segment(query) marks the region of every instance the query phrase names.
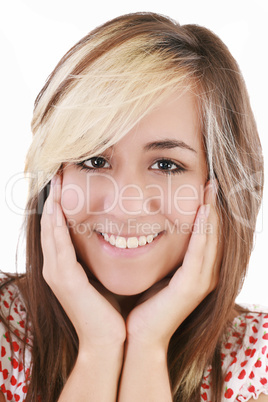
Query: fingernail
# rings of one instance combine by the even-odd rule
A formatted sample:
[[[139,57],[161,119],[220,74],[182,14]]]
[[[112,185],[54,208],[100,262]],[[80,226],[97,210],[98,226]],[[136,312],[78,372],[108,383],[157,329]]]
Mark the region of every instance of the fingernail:
[[[53,176],[53,178],[51,180],[51,186],[55,186],[57,179],[57,175]]]
[[[207,218],[208,218],[210,211],[210,204],[203,204],[202,206],[201,204],[200,211],[200,215],[202,215],[206,217]]]
[[[212,188],[214,195],[216,195],[218,191],[218,181],[215,179],[213,179],[212,182]]]
[[[210,211],[210,204],[206,204],[205,206],[205,210],[204,215],[205,213],[206,218],[208,218]]]

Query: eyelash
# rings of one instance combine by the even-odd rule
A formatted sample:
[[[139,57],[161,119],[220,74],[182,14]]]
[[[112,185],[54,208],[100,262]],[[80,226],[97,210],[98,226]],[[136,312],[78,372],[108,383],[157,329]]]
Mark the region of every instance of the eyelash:
[[[155,161],[151,166],[150,170],[157,170],[166,175],[183,173],[184,172],[188,170],[186,168],[170,159],[164,158]],[[78,166],[80,166],[81,170],[92,171],[90,172],[98,171],[102,169],[109,169],[110,167],[105,167],[106,162],[110,165],[108,161],[103,157],[101,156],[97,156],[99,157],[93,157],[83,162],[78,163]],[[162,169],[156,169],[152,167],[153,166],[157,164],[164,163],[162,162],[175,166],[175,169],[168,170]],[[85,165],[85,163],[91,161],[95,161],[99,160],[104,161],[104,166],[100,167],[90,167]]]
[[[160,159],[154,162],[151,166],[151,170],[158,170],[162,173],[166,175],[174,174],[179,174],[185,172],[187,169],[181,165],[180,165],[172,160],[163,158],[164,159]],[[175,166],[175,169],[170,170],[160,169],[156,169],[152,168],[155,164],[159,164],[164,162]]]
[[[109,163],[104,157],[100,156],[96,157],[93,157],[82,162],[78,163],[78,166],[80,166],[81,170],[92,171],[97,171],[103,169],[107,169],[107,167],[89,167],[85,165],[85,163],[90,161],[97,160],[102,160],[106,163]]]

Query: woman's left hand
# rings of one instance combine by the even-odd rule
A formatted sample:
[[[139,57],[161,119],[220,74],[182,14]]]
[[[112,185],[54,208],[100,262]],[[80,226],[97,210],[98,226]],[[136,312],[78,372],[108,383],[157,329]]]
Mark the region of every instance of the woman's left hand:
[[[187,317],[216,286],[218,282],[221,253],[218,242],[218,216],[215,209],[215,191],[210,183],[207,187],[205,193],[205,203],[210,205],[209,218],[205,213],[205,205],[200,206],[194,224],[195,229],[192,233],[182,266],[178,269],[170,280],[166,278],[159,282],[146,293],[147,300],[143,301],[130,312],[126,322],[128,343],[137,343],[145,345],[155,346],[167,349],[171,337],[175,331]],[[211,224],[213,229],[211,234],[204,230],[207,223]]]

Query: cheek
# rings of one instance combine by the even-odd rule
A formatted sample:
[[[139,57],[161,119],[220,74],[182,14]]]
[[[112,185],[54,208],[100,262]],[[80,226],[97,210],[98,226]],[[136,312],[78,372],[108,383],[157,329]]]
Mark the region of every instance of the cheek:
[[[187,216],[195,215],[197,207],[201,202],[201,195],[203,192],[203,188],[199,189],[197,186],[193,185],[183,185],[176,189],[176,190],[174,194],[174,208],[181,214]]]
[[[85,214],[86,210],[86,192],[85,183],[81,179],[75,172],[71,174],[68,172],[70,174],[65,174],[63,177],[61,199],[61,204],[62,208],[67,220],[71,219],[78,222],[82,220]]]
[[[76,175],[77,177],[67,176],[63,179],[61,205],[66,216],[73,217],[77,215],[86,217],[85,216],[102,214],[116,204],[116,202],[118,195],[118,190],[115,182],[113,179],[100,174],[93,174],[95,175],[85,174],[80,174],[80,176]]]
[[[81,246],[83,252],[83,240],[82,240],[85,235],[89,236],[91,232],[90,225],[86,220],[88,216],[86,208],[86,202],[84,192],[82,188],[71,183],[67,184],[63,183],[62,191],[61,202],[62,209],[67,220],[70,233],[76,252],[81,254],[80,250]]]
[[[171,220],[178,218],[182,221],[191,223],[194,219],[199,205],[203,203],[204,193],[204,184],[196,182],[191,184],[187,183],[181,184],[178,186],[173,186],[171,190],[170,200],[166,204],[169,208]]]
[[[85,207],[85,199],[83,191],[79,187],[72,184],[72,185],[63,186],[62,190],[61,203],[62,208],[64,213],[66,217],[76,217],[84,213]]]

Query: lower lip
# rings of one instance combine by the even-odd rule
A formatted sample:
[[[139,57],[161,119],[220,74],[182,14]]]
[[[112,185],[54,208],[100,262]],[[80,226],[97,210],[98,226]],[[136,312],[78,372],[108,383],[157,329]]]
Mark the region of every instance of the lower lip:
[[[121,257],[130,258],[137,257],[146,253],[153,249],[156,245],[162,236],[164,232],[159,233],[159,235],[150,243],[145,244],[147,245],[136,247],[138,248],[120,248],[113,246],[108,242],[104,240],[103,236],[97,232],[95,232],[102,248],[102,249],[110,255],[114,257]]]

